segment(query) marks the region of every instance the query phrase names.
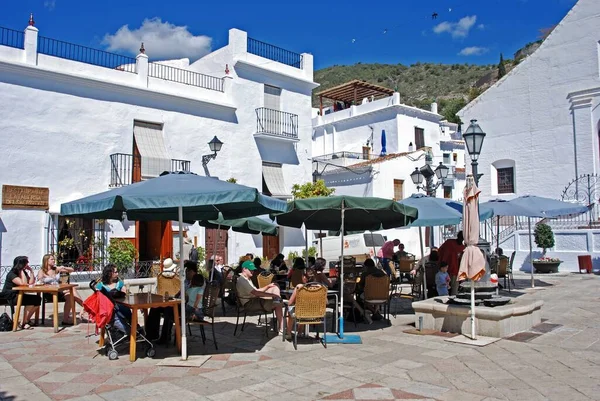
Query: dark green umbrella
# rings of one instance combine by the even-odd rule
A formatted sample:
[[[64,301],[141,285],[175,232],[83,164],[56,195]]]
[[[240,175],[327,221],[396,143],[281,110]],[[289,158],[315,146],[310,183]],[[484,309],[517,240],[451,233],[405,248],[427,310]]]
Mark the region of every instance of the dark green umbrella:
[[[343,280],[344,233],[352,231],[374,231],[405,226],[417,218],[417,208],[403,205],[388,198],[343,196],[321,197],[295,200],[287,204],[287,210],[282,213],[272,215],[279,225],[299,228],[304,224],[307,229],[337,231],[341,232],[341,254],[340,273],[339,277]],[[338,336],[327,336],[327,342],[346,343],[361,343],[360,336],[344,336],[343,307],[343,290],[340,293],[339,316],[339,331]],[[339,287],[343,289],[343,283]]]
[[[221,216],[230,219],[255,216],[275,212],[285,211],[287,206],[285,202],[261,194],[257,189],[191,173],[164,173],[159,177],[118,188],[70,202],[61,205],[61,215],[102,219],[115,219],[120,220],[125,217],[131,220],[142,221],[156,221],[177,220],[180,228],[184,221],[209,220],[217,219]],[[182,358],[187,360],[187,352],[185,308],[185,300],[182,296],[181,309]],[[184,279],[183,257],[180,257],[180,270],[181,294],[185,294]],[[179,238],[180,250],[183,250],[183,230],[179,230]]]
[[[260,234],[274,236],[278,236],[278,225],[269,222],[258,217],[252,217],[236,219],[223,219],[221,215],[218,220],[202,221],[197,222],[203,227],[211,229],[226,229],[231,228],[233,231],[248,234]]]

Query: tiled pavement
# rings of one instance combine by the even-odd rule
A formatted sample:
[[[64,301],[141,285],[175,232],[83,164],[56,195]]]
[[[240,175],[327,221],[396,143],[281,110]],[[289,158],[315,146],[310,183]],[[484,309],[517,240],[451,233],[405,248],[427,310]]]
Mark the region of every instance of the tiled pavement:
[[[129,400],[269,400],[273,399],[312,400],[385,400],[408,399],[465,400],[577,400],[600,399],[600,292],[600,276],[571,274],[563,276],[539,276],[547,285],[534,290],[516,290],[511,295],[541,298],[546,302],[541,312],[547,321],[530,335],[508,339],[480,348],[446,342],[443,336],[407,334],[413,319],[408,302],[396,305],[398,314],[389,327],[382,324],[357,325],[364,343],[360,345],[329,345],[326,350],[318,343],[304,340],[296,351],[279,337],[266,339],[263,327],[256,327],[253,320],[248,328],[236,338],[232,337],[234,318],[219,318],[217,325],[218,352],[209,339],[205,347],[197,336],[189,340],[190,355],[210,354],[211,358],[200,367],[156,366],[164,357],[177,355],[174,346],[157,348],[157,356],[153,359],[146,358],[140,349],[136,363],[129,363],[126,349],[119,360],[111,361],[96,353],[97,337],[86,338],[89,326],[81,324],[55,334],[49,326],[13,333],[0,333],[0,400],[67,400],[80,401]],[[529,281],[523,276],[517,281],[523,289]],[[354,330],[354,323],[347,323],[347,330]]]

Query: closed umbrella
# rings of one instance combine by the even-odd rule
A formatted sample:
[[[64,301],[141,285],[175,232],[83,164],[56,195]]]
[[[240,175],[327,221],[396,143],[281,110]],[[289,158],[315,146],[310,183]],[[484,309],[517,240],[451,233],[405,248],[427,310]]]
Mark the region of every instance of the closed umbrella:
[[[385,130],[382,130],[381,139],[381,151],[380,156],[384,156],[387,154],[386,143],[386,134]]]
[[[217,220],[220,215],[228,219],[256,216],[286,210],[286,202],[263,195],[255,188],[248,187],[190,173],[165,173],[159,177],[114,189],[67,203],[61,204],[61,215],[103,219],[119,219],[126,217],[131,220],[142,221],[178,220],[181,228],[184,221],[207,220]],[[180,256],[181,306],[182,359],[187,359],[187,348],[185,318],[185,298],[183,258]],[[179,247],[183,250],[183,230],[179,230]]]
[[[477,246],[479,239],[479,222],[478,199],[480,192],[476,185],[472,176],[468,176],[465,189],[463,193],[464,197],[463,218],[463,233],[466,246],[461,259],[457,280],[463,280],[467,279],[471,280],[471,335],[473,340],[476,340],[475,321],[475,287],[474,282],[479,280],[485,273],[485,266],[486,262],[484,256],[481,251]]]

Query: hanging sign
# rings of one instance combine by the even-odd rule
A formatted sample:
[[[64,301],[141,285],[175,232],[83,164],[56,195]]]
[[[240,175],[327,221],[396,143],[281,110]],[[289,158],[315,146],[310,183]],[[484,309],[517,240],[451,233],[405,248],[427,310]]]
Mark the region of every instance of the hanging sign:
[[[19,209],[42,210],[49,210],[49,188],[41,187],[15,186],[13,185],[2,185],[2,209]]]

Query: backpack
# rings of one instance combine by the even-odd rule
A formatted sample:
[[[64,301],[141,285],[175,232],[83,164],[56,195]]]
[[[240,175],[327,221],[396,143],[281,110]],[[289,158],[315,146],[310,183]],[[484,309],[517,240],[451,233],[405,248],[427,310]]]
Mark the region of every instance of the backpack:
[[[12,331],[13,322],[10,316],[5,312],[0,316],[0,332],[3,332]]]

